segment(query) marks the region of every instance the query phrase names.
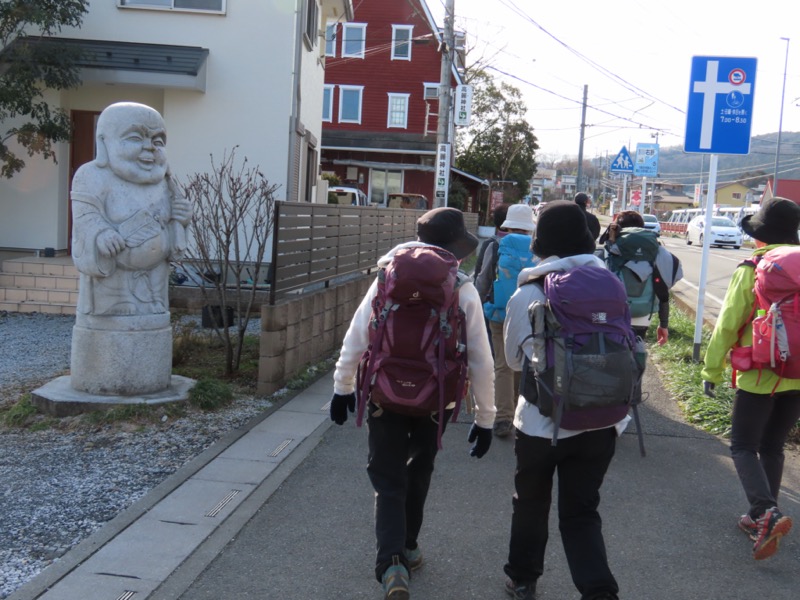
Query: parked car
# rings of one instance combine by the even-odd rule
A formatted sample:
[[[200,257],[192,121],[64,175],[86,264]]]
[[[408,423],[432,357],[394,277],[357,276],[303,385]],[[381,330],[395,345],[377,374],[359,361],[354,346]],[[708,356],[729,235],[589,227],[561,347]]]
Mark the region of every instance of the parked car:
[[[650,214],[644,214],[642,215],[644,222],[644,227],[649,230],[656,232],[660,237],[661,231],[661,227],[658,219],[656,215]]]
[[[392,208],[400,208],[420,210],[428,210],[429,206],[427,198],[423,194],[405,193],[390,193],[388,199],[387,207]]]
[[[328,189],[328,203],[344,205],[363,206],[369,206],[368,198],[364,192],[356,188],[350,187],[335,186]]]
[[[739,249],[742,244],[742,232],[731,219],[724,217],[712,217],[710,246],[731,246],[735,249]],[[689,222],[687,230],[687,244],[690,245],[695,242],[702,245],[705,225],[705,216],[698,216]]]

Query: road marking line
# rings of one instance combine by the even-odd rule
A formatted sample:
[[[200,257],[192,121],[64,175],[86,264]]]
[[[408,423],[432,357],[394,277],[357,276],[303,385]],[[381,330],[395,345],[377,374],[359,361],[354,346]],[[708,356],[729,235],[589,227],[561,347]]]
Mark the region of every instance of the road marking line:
[[[723,301],[717,297],[707,292],[706,291],[705,297],[712,300],[721,306],[723,305]],[[684,279],[680,279],[677,283],[682,283],[690,287],[699,293],[699,287],[691,283]]]

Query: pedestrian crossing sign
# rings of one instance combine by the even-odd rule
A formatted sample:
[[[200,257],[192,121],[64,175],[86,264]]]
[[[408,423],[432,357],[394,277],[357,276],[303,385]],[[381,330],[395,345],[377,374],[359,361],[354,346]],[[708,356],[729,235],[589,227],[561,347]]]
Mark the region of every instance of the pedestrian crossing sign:
[[[626,147],[624,145],[621,150],[611,163],[610,170],[613,173],[617,173],[632,174],[634,171],[634,164]]]

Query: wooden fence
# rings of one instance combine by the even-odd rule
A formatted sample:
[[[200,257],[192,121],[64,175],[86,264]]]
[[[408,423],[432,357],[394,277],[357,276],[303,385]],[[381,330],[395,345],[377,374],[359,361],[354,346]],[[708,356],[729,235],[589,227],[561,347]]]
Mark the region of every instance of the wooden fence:
[[[332,279],[359,272],[368,272],[376,267],[378,259],[397,244],[416,239],[416,221],[424,211],[305,203],[276,202],[275,209],[272,262],[270,273],[270,304],[274,304],[289,294],[320,283],[328,284]],[[468,230],[476,232],[479,215],[467,213],[464,218]]]

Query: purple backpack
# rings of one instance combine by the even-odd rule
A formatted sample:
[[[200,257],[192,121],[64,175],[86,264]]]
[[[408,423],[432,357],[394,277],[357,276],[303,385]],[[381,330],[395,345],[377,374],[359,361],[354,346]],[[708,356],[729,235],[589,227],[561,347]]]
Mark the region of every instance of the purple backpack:
[[[455,422],[465,392],[467,369],[467,357],[465,315],[459,304],[458,262],[453,254],[434,246],[418,246],[398,250],[390,264],[378,272],[378,289],[372,305],[368,347],[360,362],[357,387],[358,399],[357,425],[361,425],[368,400],[388,411],[414,416],[423,416],[438,412],[442,416],[447,405],[455,403],[453,418]],[[438,443],[440,447],[444,419],[439,419]]]
[[[535,301],[529,308],[534,349],[532,360],[526,360],[523,369],[522,396],[538,407],[541,414],[552,418],[555,424],[553,446],[557,441],[559,429],[582,430],[610,427],[625,417],[629,409],[633,406],[642,455],[644,450],[636,406],[641,400],[641,381],[646,360],[643,342],[633,334],[626,291],[619,278],[607,269],[593,266],[580,266],[569,270],[549,273],[544,280],[545,303]]]

